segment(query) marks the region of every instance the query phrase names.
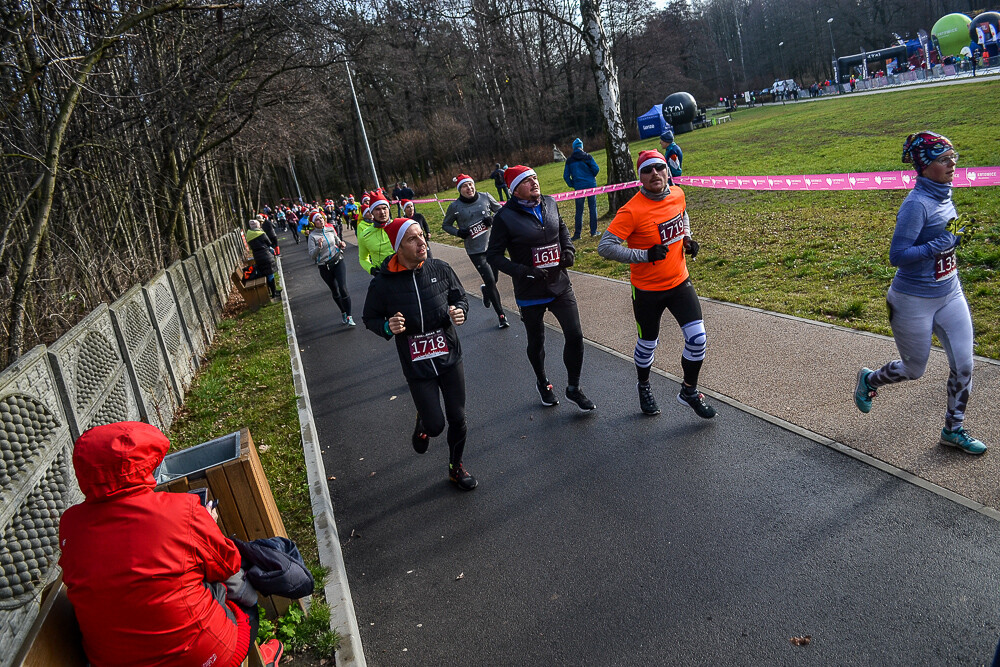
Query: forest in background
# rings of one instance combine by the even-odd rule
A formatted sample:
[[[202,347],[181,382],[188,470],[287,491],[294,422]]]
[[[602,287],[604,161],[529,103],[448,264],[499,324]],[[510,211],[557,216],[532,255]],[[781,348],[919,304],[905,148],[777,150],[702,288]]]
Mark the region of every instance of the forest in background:
[[[87,313],[237,225],[264,202],[298,194],[290,165],[307,200],[373,187],[346,71],[349,64],[377,170],[383,183],[402,179],[424,193],[444,188],[458,169],[482,179],[495,163],[548,162],[553,143],[567,151],[574,136],[621,156],[624,137],[636,134],[634,118],[674,91],[687,90],[702,103],[736,91],[767,86],[780,74],[805,84],[830,76],[831,35],[839,56],[892,43],[892,33],[913,34],[949,11],[979,12],[968,2],[881,0],[675,0],[656,10],[635,0],[466,0],[389,0],[349,2],[321,0],[157,1],[10,0],[0,10],[0,73],[6,90],[0,120],[3,173],[0,200],[0,368],[35,344],[54,340]],[[630,178],[628,160],[608,167],[612,183]]]

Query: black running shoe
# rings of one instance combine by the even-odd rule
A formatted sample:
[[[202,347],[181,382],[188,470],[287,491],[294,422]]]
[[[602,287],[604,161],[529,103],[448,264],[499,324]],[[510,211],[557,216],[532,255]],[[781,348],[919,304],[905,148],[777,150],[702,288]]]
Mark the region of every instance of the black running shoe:
[[[416,419],[415,429],[412,435],[412,443],[414,450],[418,453],[422,454],[427,451],[429,443],[429,437],[423,426],[422,421],[418,415]]]
[[[486,289],[486,284],[481,284],[480,289],[482,294],[484,306],[488,309],[491,305],[491,301],[488,293]]]
[[[449,464],[449,477],[450,481],[458,486],[458,488],[464,491],[472,491],[478,484],[476,479],[464,469],[464,465],[461,463],[456,466]]]
[[[505,315],[501,314],[499,317],[498,329],[502,329],[509,328],[509,324]]]
[[[650,383],[648,381],[644,383],[642,382],[637,383],[640,407],[643,414],[648,415],[655,415],[661,414],[652,391]]]
[[[588,412],[596,410],[596,405],[587,397],[583,393],[578,387],[572,390],[567,386],[566,393],[566,397],[570,400],[577,404],[580,410],[584,412]]]
[[[704,395],[700,392],[695,391],[692,393],[687,393],[683,387],[677,398],[679,403],[689,405],[701,418],[710,419],[716,415],[716,410],[704,401]]]
[[[544,384],[536,383],[536,387],[540,396],[543,405],[549,407],[558,405],[559,401],[554,392],[552,384],[546,381]]]

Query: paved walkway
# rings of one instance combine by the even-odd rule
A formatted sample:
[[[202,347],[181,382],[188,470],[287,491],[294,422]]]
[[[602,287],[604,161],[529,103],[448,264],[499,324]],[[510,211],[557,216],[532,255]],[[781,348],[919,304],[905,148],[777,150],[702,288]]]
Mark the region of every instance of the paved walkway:
[[[446,481],[446,445],[438,438],[422,457],[408,443],[414,413],[392,344],[358,327],[346,328],[302,246],[285,245],[282,263],[364,649],[369,665],[461,665],[974,664],[988,662],[1000,632],[1000,549],[996,521],[721,401],[717,419],[704,422],[671,399],[678,385],[660,373],[651,378],[664,413],[655,419],[638,415],[631,358],[631,320],[617,309],[627,293],[622,284],[574,274],[589,337],[627,350],[626,356],[588,344],[583,382],[600,410],[583,415],[565,402],[555,408],[542,408],[535,393],[519,321],[502,332],[476,298],[461,334],[468,386],[469,442],[465,463],[480,480],[479,490],[461,494]],[[770,375],[754,379],[759,364],[742,358],[730,337],[760,338],[765,349],[792,320],[706,303],[711,339],[705,383],[731,394],[765,394]],[[799,382],[793,403],[813,414],[836,409],[850,399],[829,388],[805,391]],[[368,280],[349,248],[348,282],[359,321]],[[434,245],[436,255],[449,258],[472,293],[479,285],[462,250]],[[547,332],[550,377],[558,388],[565,384],[559,331]],[[777,348],[814,357],[823,336],[841,333],[808,324],[809,342]],[[919,403],[920,388],[906,402],[891,406],[897,413]],[[860,335],[862,345],[886,345],[881,339]],[[741,360],[722,375],[728,355]],[[914,447],[931,453],[937,447],[929,441]],[[795,646],[790,639],[807,636],[808,646]],[[510,306],[509,280],[501,279]]]
[[[703,300],[703,309],[709,340],[706,360],[701,375],[701,386],[864,453],[991,508],[1000,508],[1000,363],[978,357],[967,421],[968,430],[994,448],[982,457],[974,457],[937,445],[944,416],[948,367],[943,350],[933,349],[925,377],[917,381],[881,389],[870,414],[859,413],[851,398],[857,371],[862,366],[876,368],[899,355],[891,338],[726,303]],[[571,274],[586,338],[631,358],[636,342],[628,284],[582,273]],[[682,338],[676,326],[663,325],[654,366],[679,378]],[[435,255],[451,263],[470,293],[478,293],[479,278],[462,249],[434,244]],[[506,306],[514,308],[510,279],[501,275],[502,300]],[[627,374],[622,383],[634,381]]]

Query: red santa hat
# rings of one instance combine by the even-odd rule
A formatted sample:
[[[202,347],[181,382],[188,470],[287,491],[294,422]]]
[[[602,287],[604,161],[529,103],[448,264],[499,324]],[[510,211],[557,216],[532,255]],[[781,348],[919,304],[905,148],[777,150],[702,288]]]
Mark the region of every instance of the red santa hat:
[[[645,167],[657,164],[667,165],[666,161],[663,155],[658,150],[646,150],[639,153],[637,160],[637,170],[640,171]]]
[[[372,193],[371,200],[369,206],[369,210],[372,211],[378,206],[383,205],[389,207],[389,203],[388,199],[382,190],[380,189]]]
[[[456,183],[456,187],[459,191],[465,183],[473,183],[474,185],[474,180],[469,176],[465,174],[459,173],[452,181]]]
[[[516,165],[506,169],[504,173],[504,178],[508,187],[508,190],[512,193],[525,178],[536,175],[535,171],[529,167],[522,165]]]
[[[402,217],[394,219],[383,228],[389,239],[394,251],[397,250],[398,246],[406,232],[411,225],[417,225],[419,228],[419,223],[411,219]]]
[[[408,205],[412,205],[412,201],[404,198],[400,200],[399,204],[401,208],[401,210],[405,210],[405,209]]]

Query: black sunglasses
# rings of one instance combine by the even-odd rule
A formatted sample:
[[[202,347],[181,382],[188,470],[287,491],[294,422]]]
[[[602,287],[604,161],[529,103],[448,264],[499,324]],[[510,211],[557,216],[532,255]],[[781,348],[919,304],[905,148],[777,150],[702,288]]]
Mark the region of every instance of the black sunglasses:
[[[660,163],[656,163],[656,164],[644,167],[640,170],[640,174],[645,175],[652,173],[654,169],[657,171],[663,171],[668,167],[664,164]]]

